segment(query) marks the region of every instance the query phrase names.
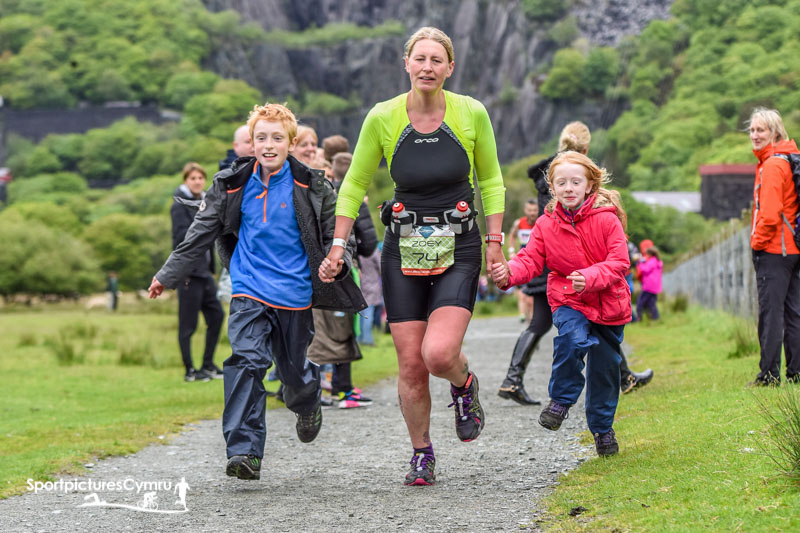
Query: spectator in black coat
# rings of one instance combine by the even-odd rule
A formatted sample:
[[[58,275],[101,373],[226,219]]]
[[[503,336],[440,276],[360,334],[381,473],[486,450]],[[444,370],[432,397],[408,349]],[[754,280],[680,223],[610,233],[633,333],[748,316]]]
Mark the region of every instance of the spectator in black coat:
[[[207,381],[213,378],[222,379],[222,371],[213,363],[213,357],[219,337],[224,314],[216,294],[217,290],[213,276],[214,270],[214,261],[213,252],[209,250],[194,267],[189,274],[176,288],[179,302],[179,316],[178,339],[184,365],[186,370],[185,381]],[[186,164],[183,170],[183,183],[175,192],[175,200],[170,211],[172,222],[172,243],[174,249],[181,243],[193,221],[199,205],[205,196],[206,176],[205,170],[199,164],[191,162]],[[199,312],[203,313],[207,325],[205,349],[201,368],[196,371],[193,365],[191,354],[191,338],[196,330]]]

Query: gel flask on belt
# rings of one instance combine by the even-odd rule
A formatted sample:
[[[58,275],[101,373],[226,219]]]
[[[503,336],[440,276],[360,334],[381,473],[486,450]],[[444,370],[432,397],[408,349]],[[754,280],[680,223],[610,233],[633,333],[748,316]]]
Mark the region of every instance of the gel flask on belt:
[[[462,219],[466,218],[470,215],[471,211],[467,202],[465,201],[459,201],[454,210],[450,212],[451,226],[451,230],[456,234],[462,234],[471,229],[472,225],[472,220],[467,221],[466,228]]]
[[[397,202],[392,205],[393,230],[401,237],[408,237],[413,231],[413,223],[411,215],[406,211],[404,206],[401,202]]]

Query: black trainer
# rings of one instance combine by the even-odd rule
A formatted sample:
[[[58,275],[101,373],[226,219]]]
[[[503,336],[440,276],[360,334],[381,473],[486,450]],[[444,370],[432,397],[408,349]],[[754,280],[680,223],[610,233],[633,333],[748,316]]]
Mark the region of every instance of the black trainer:
[[[547,429],[553,430],[554,431],[559,429],[563,421],[568,418],[569,407],[560,404],[560,403],[550,400],[540,414],[539,419],[539,424]]]
[[[203,382],[207,382],[211,380],[211,376],[202,370],[188,369],[186,373],[184,378],[186,382],[196,382],[194,381]]]
[[[410,462],[411,468],[405,478],[404,485],[433,485],[435,481],[435,475],[434,471],[435,465],[435,459],[433,454],[427,454],[422,452],[415,453]]]
[[[800,383],[800,374],[787,374],[786,377],[786,383],[791,384],[796,384]]]
[[[226,470],[226,474],[231,477],[236,477],[243,480],[256,480],[260,479],[261,458],[251,455],[235,455],[228,460]]]
[[[594,436],[597,454],[602,457],[617,454],[619,450],[619,446],[615,437],[615,433],[613,429],[606,433],[595,433]]]
[[[455,417],[456,431],[460,441],[467,442],[477,439],[485,425],[484,412],[478,398],[479,387],[477,377],[471,372],[464,389],[459,390],[451,384],[451,395],[453,402],[447,406],[450,407],[455,406]]]
[[[312,442],[317,437],[322,425],[322,409],[320,403],[311,414],[302,415],[296,413],[297,418],[296,429],[298,437],[301,442],[308,443]]]
[[[220,368],[213,364],[209,366],[204,366],[200,369],[207,374],[213,379],[223,379],[223,372]]]

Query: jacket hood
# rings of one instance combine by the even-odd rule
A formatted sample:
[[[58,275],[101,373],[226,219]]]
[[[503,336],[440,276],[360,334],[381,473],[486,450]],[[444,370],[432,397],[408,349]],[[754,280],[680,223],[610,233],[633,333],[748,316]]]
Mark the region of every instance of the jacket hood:
[[[767,159],[777,153],[800,153],[794,139],[786,139],[773,144],[769,144],[761,150],[753,150],[754,155],[758,158],[759,162],[762,163]]]

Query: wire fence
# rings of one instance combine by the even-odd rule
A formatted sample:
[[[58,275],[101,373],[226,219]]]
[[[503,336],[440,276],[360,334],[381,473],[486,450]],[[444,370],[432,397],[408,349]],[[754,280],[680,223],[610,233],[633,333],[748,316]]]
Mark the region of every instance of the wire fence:
[[[749,319],[755,319],[758,314],[758,305],[755,274],[752,263],[749,236],[749,228],[746,227],[727,237],[720,236],[709,250],[682,263],[675,269],[663,275],[663,291],[670,296],[684,295],[691,301],[706,307],[718,309]]]

